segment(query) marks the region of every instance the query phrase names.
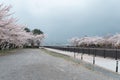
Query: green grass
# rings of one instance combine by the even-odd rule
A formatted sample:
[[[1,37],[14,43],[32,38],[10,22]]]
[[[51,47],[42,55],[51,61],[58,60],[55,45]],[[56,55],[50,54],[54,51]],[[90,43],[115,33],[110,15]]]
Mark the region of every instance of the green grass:
[[[71,57],[66,55],[55,52],[44,49],[41,49],[42,51],[52,56],[65,59],[65,60],[70,61],[77,63],[74,58]]]
[[[0,56],[2,56],[14,53],[17,52],[15,51],[19,49],[7,49],[5,50],[0,50]]]
[[[94,65],[91,64],[87,62],[85,62],[81,60],[76,59],[72,57],[62,54],[55,52],[44,49],[41,49],[42,51],[52,56],[65,59],[66,60],[74,63],[79,66],[83,66],[90,70],[93,70],[94,72]]]
[[[72,62],[76,65],[78,66],[82,66],[88,69],[89,70],[93,71],[97,73],[100,73],[101,75],[101,73],[105,75],[108,73],[115,75],[119,76],[117,75],[120,75],[116,73],[109,70],[103,68],[96,65],[93,65],[87,62],[81,60],[75,59],[69,56],[62,54],[51,51],[45,49],[41,49],[42,51],[52,56],[65,59],[66,60]],[[105,72],[104,73],[104,71],[105,71]]]

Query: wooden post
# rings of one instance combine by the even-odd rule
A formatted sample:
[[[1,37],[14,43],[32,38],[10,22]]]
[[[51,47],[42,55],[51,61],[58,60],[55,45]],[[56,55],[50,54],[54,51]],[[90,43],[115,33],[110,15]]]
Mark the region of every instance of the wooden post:
[[[95,55],[93,55],[93,64],[95,64]]]
[[[116,49],[115,53],[116,51],[115,56],[115,60],[119,59],[116,57],[118,57],[117,52],[117,47]]]
[[[83,60],[84,49],[82,48],[81,60]]]
[[[75,57],[76,59],[75,48],[73,48],[74,55],[74,59]]]
[[[94,49],[93,61],[93,64],[95,64],[95,60],[96,52]]]
[[[116,60],[116,72],[118,72],[118,60]]]
[[[105,48],[104,51],[104,58],[106,58],[105,52]]]
[[[90,56],[90,48],[88,48],[89,54]]]
[[[75,51],[74,53],[74,58],[76,58]]]
[[[118,54],[117,49],[116,47],[115,59],[116,61],[116,72],[118,72],[118,59],[117,56],[118,58],[117,52]]]
[[[83,52],[81,55],[81,60],[83,60]]]

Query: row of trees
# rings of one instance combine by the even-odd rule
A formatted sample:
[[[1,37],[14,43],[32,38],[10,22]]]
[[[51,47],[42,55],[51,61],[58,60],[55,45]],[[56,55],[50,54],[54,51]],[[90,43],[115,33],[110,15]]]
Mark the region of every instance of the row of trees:
[[[26,28],[26,26],[18,24],[16,18],[14,18],[10,15],[12,15],[10,12],[11,6],[5,6],[2,4],[0,4],[0,51],[2,48],[2,50],[6,49],[15,48],[29,46],[39,46],[41,42],[44,37],[44,36],[43,32],[38,29],[33,29],[35,30],[30,31],[30,29]]]
[[[24,47],[39,47],[41,44],[44,38],[44,33],[39,29],[33,29],[32,32],[29,28],[25,28],[23,29],[27,32],[25,33],[32,34],[31,38],[28,38],[26,41],[28,42],[24,44]]]
[[[102,37],[97,36],[91,37],[89,37],[85,36],[87,37],[77,38],[78,37],[70,39],[70,42],[72,45],[73,46],[87,47],[94,47],[107,48],[120,48],[120,34],[116,34],[114,35]]]

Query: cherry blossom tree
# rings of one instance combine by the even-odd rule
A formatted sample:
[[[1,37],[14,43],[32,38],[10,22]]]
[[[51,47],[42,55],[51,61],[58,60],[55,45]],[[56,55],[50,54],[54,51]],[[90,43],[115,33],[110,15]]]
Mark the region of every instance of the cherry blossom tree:
[[[74,46],[88,47],[100,47],[113,48],[120,48],[120,34],[116,34],[108,37],[98,37],[100,36],[89,37],[75,38],[70,39],[70,43]]]
[[[23,46],[31,44],[31,42],[32,40],[34,44],[40,45],[40,44],[44,37],[44,34],[41,34],[35,35],[31,32],[26,32],[25,30],[26,26],[18,24],[16,18],[13,18],[10,13],[11,6],[5,6],[2,4],[0,4],[0,49],[5,50],[3,49],[18,48],[23,47]]]

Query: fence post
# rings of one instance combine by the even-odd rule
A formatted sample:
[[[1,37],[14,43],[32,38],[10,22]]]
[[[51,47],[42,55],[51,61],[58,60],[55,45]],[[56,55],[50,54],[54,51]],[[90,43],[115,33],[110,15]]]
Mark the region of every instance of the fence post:
[[[83,57],[84,49],[82,48],[81,60],[83,60]]]
[[[74,53],[74,59],[75,57],[75,51]]]
[[[119,55],[117,55],[118,51],[117,53],[117,47],[116,49],[115,57],[116,63],[116,72],[118,72],[118,60],[117,56]]]
[[[74,50],[74,58],[76,58],[75,51],[75,47]]]
[[[116,60],[116,72],[118,72],[118,60]]]
[[[74,58],[76,58],[75,51],[74,53]]]
[[[88,48],[89,56],[90,54],[90,48]]]
[[[104,58],[106,58],[105,52],[105,48],[104,51]]]
[[[83,60],[83,52],[81,55],[81,60]]]
[[[95,64],[95,53],[96,55],[95,51],[96,52],[94,48],[93,60],[93,64]]]
[[[115,60],[117,60],[118,54],[117,56],[118,51],[117,53],[117,49],[116,47],[115,56]]]

